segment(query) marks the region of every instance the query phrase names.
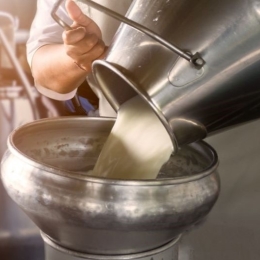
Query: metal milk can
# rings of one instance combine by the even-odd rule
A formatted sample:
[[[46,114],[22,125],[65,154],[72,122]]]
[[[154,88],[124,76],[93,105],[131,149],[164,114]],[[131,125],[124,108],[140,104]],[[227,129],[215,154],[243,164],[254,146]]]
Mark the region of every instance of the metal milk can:
[[[104,8],[89,0],[81,0],[89,5],[102,11],[124,22],[118,30],[104,60],[95,61],[93,67],[94,75],[104,94],[115,110],[120,109],[120,105],[136,95],[140,95],[148,102],[160,119],[171,136],[175,148],[187,143],[202,139],[212,132],[259,117],[260,113],[259,105],[260,95],[259,83],[260,79],[260,3],[256,0],[223,0],[213,1],[203,0],[193,1],[185,0],[181,1],[175,0],[134,0],[125,18]]]

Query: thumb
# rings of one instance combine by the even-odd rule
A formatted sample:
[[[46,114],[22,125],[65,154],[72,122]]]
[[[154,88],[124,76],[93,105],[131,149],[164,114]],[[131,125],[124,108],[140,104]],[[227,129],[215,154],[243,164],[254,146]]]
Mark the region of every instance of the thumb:
[[[102,38],[102,34],[100,29],[94,21],[84,14],[76,3],[72,0],[67,0],[66,3],[66,7],[68,14],[70,17],[74,22],[72,27],[74,27],[78,25],[86,28],[88,33],[92,33],[96,35],[100,38]]]
[[[84,14],[76,3],[72,0],[67,0],[66,3],[66,7],[69,17],[76,23],[82,26],[87,27],[88,27],[92,20],[85,15]]]

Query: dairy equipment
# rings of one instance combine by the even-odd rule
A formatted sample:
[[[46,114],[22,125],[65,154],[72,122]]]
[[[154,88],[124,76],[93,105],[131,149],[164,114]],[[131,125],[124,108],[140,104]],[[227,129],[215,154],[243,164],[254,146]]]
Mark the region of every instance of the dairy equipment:
[[[105,60],[95,62],[94,71],[96,78],[107,97],[116,110],[120,104],[138,92],[150,103],[172,136],[173,143],[178,147],[205,137],[207,133],[239,122],[258,117],[258,92],[250,80],[254,79],[257,83],[258,39],[258,2],[236,1],[236,9],[228,8],[228,4],[221,0],[214,6],[204,0],[194,3],[188,1],[177,6],[176,11],[181,10],[180,14],[186,15],[186,10],[190,10],[190,14],[193,19],[190,23],[188,17],[184,19],[176,33],[179,42],[183,44],[183,48],[188,50],[187,54],[199,52],[199,56],[195,56],[195,60],[200,62],[194,66],[175,56],[171,50],[166,49],[146,36],[124,26],[119,30]],[[160,21],[160,17],[153,15],[163,13],[172,14],[173,1],[159,1],[153,2],[135,1],[127,16],[132,19],[146,11],[151,11],[151,15],[146,17],[142,14],[143,24],[153,21],[158,27],[158,32],[164,32],[168,34],[167,28],[160,27]],[[248,10],[248,17],[243,13],[244,18],[252,27],[248,26],[245,30],[232,30],[239,29],[242,22],[238,10]],[[70,251],[55,244],[43,235],[46,242],[64,253]],[[188,28],[187,24],[195,28],[202,28],[198,36],[197,30],[185,30],[191,33],[185,35],[183,28]],[[94,259],[87,255],[74,254],[75,258]],[[122,91],[113,88],[115,81],[122,87]],[[229,26],[219,26],[220,14],[224,16],[221,21]],[[212,39],[209,35],[210,31],[216,33]],[[245,90],[244,83],[248,83],[250,87]],[[208,31],[205,27],[216,25]],[[151,70],[151,64],[155,64],[155,70]],[[244,116],[245,108],[250,116]],[[207,16],[207,10],[214,10]],[[152,83],[157,83],[155,87],[151,88]],[[202,20],[208,18],[211,23]],[[125,256],[121,259],[132,259]],[[161,19],[166,22],[171,19]],[[144,54],[138,51],[144,49]],[[250,79],[247,72],[251,72]],[[142,12],[137,10],[142,7]],[[132,52],[135,47],[137,52]],[[144,90],[139,86],[145,86]],[[241,42],[236,40],[241,38]],[[150,59],[141,59],[143,57]],[[248,95],[244,94],[248,91]]]
[[[178,1],[158,0],[149,1],[137,0],[133,2],[125,18],[124,17],[90,0],[80,0],[83,2],[125,23],[119,29],[107,53],[105,60],[94,61],[93,74],[104,94],[114,109],[118,110],[121,104],[138,94],[146,100],[154,110],[168,131],[176,149],[184,144],[193,142],[204,138],[212,132],[257,118],[260,114],[259,107],[259,92],[258,88],[259,76],[258,70],[259,62],[260,29],[259,24],[259,1],[234,0],[229,2],[222,0],[216,3],[212,1],[185,1],[180,4]],[[52,13],[54,19],[63,27],[69,28],[55,13],[59,5],[63,1],[58,1]]]
[[[3,157],[1,170],[3,183],[12,199],[21,207],[47,237],[57,244],[73,251],[99,255],[118,255],[119,259],[124,255],[147,252],[165,245],[176,239],[184,232],[195,224],[202,221],[210,211],[218,196],[220,186],[218,174],[216,170],[218,163],[217,156],[214,150],[204,142],[197,143],[184,147],[177,156],[172,156],[167,164],[162,168],[157,180],[117,180],[91,177],[86,175],[87,171],[93,168],[103,144],[111,130],[114,119],[69,117],[65,118],[40,120],[24,125],[9,135],[8,150]]]
[[[172,138],[175,147],[204,138],[212,132],[259,117],[259,51],[260,41],[259,12],[260,6],[258,1],[249,1],[241,0],[227,1],[223,0],[217,1],[154,1],[135,0],[129,10],[125,19],[118,15],[113,16],[128,24],[121,26],[116,35],[105,60],[93,62],[94,75],[105,95],[115,110],[119,110],[120,104],[137,94],[141,95],[152,107],[165,126]],[[82,1],[111,15],[113,14],[89,0]],[[175,50],[175,45],[181,46],[181,50]],[[198,60],[200,65],[195,64]]]
[[[245,260],[258,260],[260,252],[259,244],[260,234],[260,211],[258,205],[260,193],[260,179],[259,170],[260,164],[258,150],[259,152],[260,141],[258,137],[260,129],[260,120],[222,132],[222,133],[207,138],[207,142],[211,144],[219,154],[220,165],[218,167],[221,180],[221,191],[217,202],[204,223],[190,232],[183,236],[178,244],[179,255],[178,260],[205,260],[209,259],[214,260],[228,260],[232,259]],[[1,224],[6,223],[2,220],[10,221],[11,216],[16,217],[11,224],[8,232],[10,241],[9,247],[1,235],[0,251],[0,255],[3,259],[14,260],[22,260],[25,258],[29,260],[44,260],[44,253],[38,237],[30,238],[26,237],[30,225],[25,220],[24,214],[18,213],[3,200],[3,194],[0,189],[1,201],[0,205],[1,213]],[[45,258],[59,260],[80,260],[88,254],[80,254],[74,251],[62,248],[54,243],[50,245],[45,242]],[[154,256],[147,254],[147,259],[150,260]],[[17,226],[22,224],[22,229],[17,231]],[[3,253],[6,249],[8,253],[7,256]],[[14,246],[14,241],[17,241],[17,247]],[[99,259],[110,259],[103,256]],[[169,260],[162,257],[158,260]],[[18,234],[20,239],[15,240]],[[70,258],[73,253],[74,259]]]

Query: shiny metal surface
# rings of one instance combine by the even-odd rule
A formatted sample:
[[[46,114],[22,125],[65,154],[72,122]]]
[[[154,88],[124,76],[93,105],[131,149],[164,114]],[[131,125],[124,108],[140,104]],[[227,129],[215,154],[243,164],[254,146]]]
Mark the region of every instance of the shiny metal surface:
[[[258,0],[229,0],[211,1],[201,0],[197,1],[157,0],[135,0],[127,13],[126,17],[140,24],[158,34],[164,39],[191,53],[199,52],[206,63],[201,70],[194,70],[191,64],[170,51],[162,45],[148,36],[126,25],[122,25],[118,31],[104,61],[95,61],[93,66],[94,74],[103,92],[115,110],[118,110],[121,104],[138,93],[152,106],[171,136],[175,147],[201,139],[205,138],[207,134],[223,128],[253,119],[258,118],[260,114],[259,102],[260,98],[258,83],[260,79],[259,73],[260,19],[260,5]]]
[[[259,153],[260,141],[259,137],[260,125],[260,120],[248,124],[237,127],[210,137],[205,140],[214,147],[219,155],[220,164],[218,169],[221,180],[221,191],[218,200],[207,219],[199,228],[195,228],[184,236],[179,244],[179,256],[178,260],[244,260],[259,260],[260,250],[259,244],[260,238],[260,209],[259,205],[260,189],[260,176],[259,172],[260,166]],[[20,210],[14,210],[15,204],[5,193],[2,187],[0,187],[0,253],[0,259],[17,260],[44,260],[43,250],[38,237],[20,236],[20,234],[25,234],[24,230],[31,226],[28,219],[25,221],[26,215]],[[69,255],[60,254],[50,247],[46,249],[45,258],[49,257],[52,260],[71,260]],[[6,239],[6,232],[10,233]],[[33,232],[26,232],[27,236]],[[13,219],[9,216],[16,217]]]
[[[22,126],[11,134],[9,138],[9,149],[2,160],[1,169],[2,179],[5,187],[11,197],[27,214],[45,234],[58,244],[76,251],[97,254],[126,254],[143,252],[160,246],[170,241],[186,230],[191,228],[195,223],[202,221],[212,208],[219,194],[220,184],[217,169],[217,156],[213,149],[204,142],[198,142],[182,148],[162,169],[157,180],[131,181],[95,178],[86,175],[86,171],[93,167],[102,146],[114,123],[113,119],[77,117],[62,118],[41,120]]]
[[[56,14],[58,13],[56,13],[59,8],[59,7],[62,3],[63,2],[65,1],[63,0],[57,0],[55,3],[51,12],[52,18],[62,27],[66,30],[71,30],[71,27]]]
[[[58,245],[49,239],[46,235],[42,234],[43,239],[45,243],[45,260],[79,260],[83,259],[90,260],[144,260],[152,260],[150,259],[157,260],[178,260],[178,249],[179,245],[178,244],[180,237],[170,242],[163,246],[143,253],[124,255],[95,255],[85,254],[69,250]]]

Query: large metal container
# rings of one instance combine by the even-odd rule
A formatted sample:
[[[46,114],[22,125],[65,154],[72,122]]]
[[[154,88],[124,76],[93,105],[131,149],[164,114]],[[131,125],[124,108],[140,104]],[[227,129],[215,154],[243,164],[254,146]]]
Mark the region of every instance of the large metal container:
[[[115,110],[119,109],[121,104],[137,94],[141,95],[152,107],[168,131],[176,148],[184,144],[205,138],[208,133],[259,117],[260,113],[259,71],[260,65],[260,4],[258,0],[220,0],[216,1],[200,0],[195,1],[187,0],[134,0],[125,18],[114,16],[131,25],[122,25],[119,29],[104,61],[94,61],[94,74],[103,92]],[[92,6],[91,0],[80,0]],[[138,30],[131,27],[135,26]]]
[[[8,140],[8,150],[4,155],[1,166],[1,171],[3,183],[9,195],[27,214],[46,235],[57,244],[75,251],[88,253],[109,255],[145,252],[163,245],[178,237],[183,232],[202,220],[210,211],[217,199],[220,189],[219,177],[216,170],[218,162],[216,153],[210,146],[203,142],[194,143],[184,147],[163,166],[156,180],[122,180],[95,178],[87,175],[87,171],[92,168],[114,123],[113,119],[78,117],[61,118],[40,120],[24,125],[11,133]]]

